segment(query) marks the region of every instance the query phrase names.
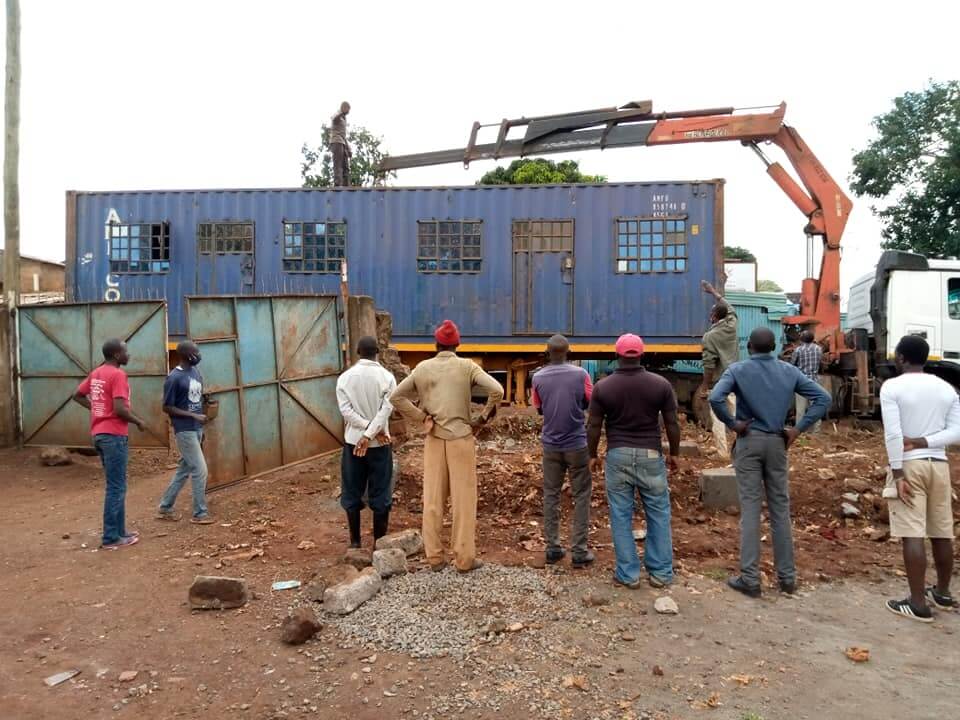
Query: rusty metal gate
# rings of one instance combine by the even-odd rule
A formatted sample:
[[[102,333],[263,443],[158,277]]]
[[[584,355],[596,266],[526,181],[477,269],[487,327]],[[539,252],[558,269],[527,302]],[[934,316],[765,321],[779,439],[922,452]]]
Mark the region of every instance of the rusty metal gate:
[[[130,425],[130,444],[141,447],[169,447],[168,419],[162,411],[163,383],[168,371],[166,303],[160,301],[87,304],[69,304],[23,307],[18,311],[20,407],[23,445],[46,446],[85,447],[91,445],[88,411],[70,400],[76,389],[89,372],[102,363],[101,346],[107,339],[118,338],[127,342],[131,358],[125,369],[129,377],[132,409],[149,425],[143,434]]]
[[[189,337],[200,346],[203,359],[200,367],[206,389],[219,403],[218,417],[205,428],[204,452],[209,466],[208,488],[216,488],[259,473],[341,448],[343,441],[343,426],[335,395],[336,379],[344,367],[339,297],[328,296],[228,297],[187,297],[187,325]]]

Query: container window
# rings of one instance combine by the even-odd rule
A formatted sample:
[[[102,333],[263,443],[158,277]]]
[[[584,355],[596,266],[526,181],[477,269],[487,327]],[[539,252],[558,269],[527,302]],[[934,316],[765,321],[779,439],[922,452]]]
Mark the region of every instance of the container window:
[[[283,268],[285,272],[304,273],[339,273],[345,256],[346,225],[344,221],[326,221],[287,221],[283,223]]]
[[[217,223],[199,223],[198,228],[198,249],[201,254],[252,254],[254,250],[254,224],[250,222],[219,222]]]
[[[688,258],[687,253],[686,218],[639,218],[617,218],[615,222],[616,239],[615,254],[615,266],[617,274],[676,272],[686,272]]]
[[[419,220],[417,235],[417,271],[423,273],[480,273],[482,265],[482,221],[472,220],[463,220],[457,221]]]
[[[168,273],[170,266],[169,222],[145,222],[130,224],[110,224],[110,272],[121,274],[151,274]]]
[[[533,251],[538,252],[573,252],[574,246],[574,223],[573,219],[563,220],[525,220],[513,220],[512,227],[513,246],[515,252]],[[626,237],[628,223],[624,222],[620,231],[622,239]]]

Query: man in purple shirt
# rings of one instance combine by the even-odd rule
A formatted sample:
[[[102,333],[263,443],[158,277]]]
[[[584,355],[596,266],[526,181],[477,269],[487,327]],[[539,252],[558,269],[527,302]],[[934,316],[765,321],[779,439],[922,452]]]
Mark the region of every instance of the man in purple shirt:
[[[583,568],[594,562],[595,556],[587,547],[592,480],[589,467],[585,415],[592,393],[592,385],[588,372],[567,362],[569,343],[563,335],[554,335],[547,343],[548,364],[533,376],[532,403],[543,417],[542,435],[544,484],[543,492],[544,516],[544,533],[546,544],[546,563],[553,564],[563,559],[565,552],[560,544],[559,523],[561,491],[566,473],[570,473],[574,512],[570,537],[572,568]]]

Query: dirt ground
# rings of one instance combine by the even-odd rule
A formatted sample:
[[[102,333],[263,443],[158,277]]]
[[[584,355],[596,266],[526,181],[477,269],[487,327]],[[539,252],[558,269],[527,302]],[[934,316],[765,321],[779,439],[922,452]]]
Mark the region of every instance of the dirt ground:
[[[757,602],[727,592],[721,580],[736,567],[737,519],[734,511],[706,512],[696,498],[699,468],[716,465],[706,435],[690,425],[683,432],[704,451],[671,480],[677,583],[668,591],[618,589],[610,583],[612,555],[601,480],[595,483],[592,540],[599,560],[591,571],[542,567],[539,454],[536,416],[521,411],[504,415],[481,437],[479,544],[486,563],[521,566],[548,585],[558,611],[477,647],[468,657],[420,659],[359,644],[329,624],[309,643],[296,649],[280,643],[278,626],[292,607],[308,603],[301,590],[271,591],[274,580],[309,580],[317,569],[340,560],[347,530],[338,503],[338,459],[317,460],[213,493],[208,502],[219,523],[207,527],[159,522],[151,518],[176,456],[138,450],[131,461],[127,525],[143,533],[140,545],[117,552],[98,551],[103,482],[97,458],[74,455],[70,466],[43,468],[35,451],[0,451],[5,517],[0,529],[0,716],[7,718],[275,718],[308,716],[367,718],[516,717],[599,718],[726,718],[953,717],[960,700],[958,684],[960,614],[940,613],[930,626],[899,620],[882,609],[883,599],[905,593],[897,543],[886,541],[882,505],[860,489],[860,520],[840,518],[841,495],[858,484],[878,495],[882,484],[882,435],[846,424],[805,440],[791,453],[794,524],[803,593],[794,600],[769,592]],[[254,600],[240,610],[190,612],[186,590],[197,573],[243,576],[254,590]],[[418,527],[420,442],[414,438],[403,448],[392,528]],[[653,600],[670,593],[681,609],[678,616],[657,615]],[[42,679],[65,670],[80,670],[74,679],[49,689]],[[586,608],[580,600],[586,593],[608,593],[610,604]],[[869,662],[853,663],[844,653],[851,646],[869,649]],[[522,599],[504,596],[500,610],[508,621]],[[138,672],[131,683],[118,680],[123,671]],[[766,555],[765,572],[772,575],[772,558]],[[188,488],[179,503],[187,509]]]

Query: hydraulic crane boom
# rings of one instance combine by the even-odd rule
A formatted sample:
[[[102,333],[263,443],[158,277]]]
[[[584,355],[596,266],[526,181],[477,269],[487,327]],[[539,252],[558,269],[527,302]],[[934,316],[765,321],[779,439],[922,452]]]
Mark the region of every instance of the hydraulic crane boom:
[[[463,148],[384,158],[380,168],[384,172],[407,168],[462,162],[467,166],[472,161],[607,148],[729,141],[736,140],[752,148],[766,164],[767,172],[806,217],[808,276],[803,282],[799,316],[785,318],[784,323],[811,326],[819,341],[826,344],[834,361],[848,351],[840,325],[840,280],[839,275],[841,238],[853,204],[795,130],[784,124],[785,102],[769,112],[736,115],[733,107],[661,113],[653,113],[650,100],[622,106],[562,114],[500,121],[496,142],[477,145],[477,134],[484,125],[474,123],[467,146]],[[783,150],[800,179],[802,188],[778,162],[770,162],[759,147],[760,142],[772,142]],[[819,278],[812,278],[812,236],[821,237],[823,250]],[[517,127],[527,128],[522,138],[508,139],[510,130]]]

